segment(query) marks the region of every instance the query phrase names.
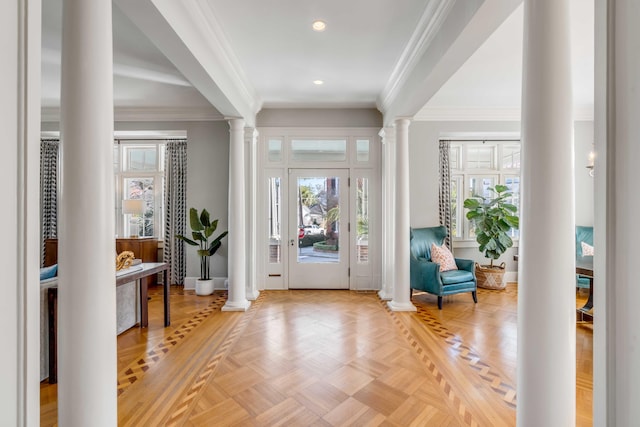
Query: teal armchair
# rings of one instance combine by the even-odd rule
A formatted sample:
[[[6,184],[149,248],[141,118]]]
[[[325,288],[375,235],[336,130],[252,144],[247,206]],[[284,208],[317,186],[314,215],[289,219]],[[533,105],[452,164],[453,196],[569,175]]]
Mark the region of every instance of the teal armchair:
[[[593,227],[583,226],[576,226],[575,238],[576,250],[576,259],[577,261],[584,257],[583,255],[582,246],[581,242],[584,242],[593,247]],[[576,287],[590,289],[590,282],[591,278],[584,276],[576,275]],[[590,255],[589,258],[593,258]]]
[[[477,303],[477,284],[475,273],[474,262],[471,260],[454,258],[459,270],[440,272],[440,265],[431,261],[431,244],[435,243],[438,247],[442,245],[447,233],[445,226],[433,227],[411,229],[410,250],[410,275],[411,297],[414,289],[424,291],[436,295],[438,299],[438,308],[442,310],[442,302],[443,296],[466,292],[471,292],[474,302]]]

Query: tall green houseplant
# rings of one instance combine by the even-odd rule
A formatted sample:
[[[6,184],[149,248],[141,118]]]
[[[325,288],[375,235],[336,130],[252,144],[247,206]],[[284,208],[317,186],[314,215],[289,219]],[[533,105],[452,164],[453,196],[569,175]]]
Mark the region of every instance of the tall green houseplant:
[[[464,208],[468,210],[466,217],[472,224],[479,245],[479,250],[484,253],[485,257],[490,259],[490,268],[494,268],[493,261],[498,259],[507,249],[513,246],[513,242],[508,233],[511,229],[519,229],[519,219],[516,215],[517,207],[507,202],[512,193],[508,191],[508,187],[504,185],[497,185],[489,190],[495,197],[484,197],[477,194],[464,201]]]
[[[200,267],[201,271],[200,280],[210,280],[210,257],[215,254],[222,244],[221,241],[229,232],[225,231],[216,237],[210,242],[208,241],[213,235],[217,228],[218,223],[218,219],[211,221],[210,216],[207,210],[204,208],[199,216],[197,209],[191,207],[189,216],[190,220],[190,226],[192,230],[192,239],[179,235],[175,236],[190,245],[199,247],[197,253],[200,258]]]

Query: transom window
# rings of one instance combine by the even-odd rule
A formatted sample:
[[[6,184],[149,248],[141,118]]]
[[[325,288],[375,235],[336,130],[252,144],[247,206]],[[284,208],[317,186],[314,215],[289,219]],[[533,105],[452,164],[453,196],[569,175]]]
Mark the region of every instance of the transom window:
[[[451,141],[450,146],[451,196],[452,228],[451,232],[454,240],[474,240],[475,236],[466,217],[463,205],[465,199],[474,195],[488,197],[492,195],[489,189],[497,184],[506,185],[513,194],[508,201],[518,207],[517,215],[519,215],[520,193],[520,142],[512,140],[508,141],[493,140],[479,141]],[[512,238],[519,238],[519,231],[512,229],[510,233]]]

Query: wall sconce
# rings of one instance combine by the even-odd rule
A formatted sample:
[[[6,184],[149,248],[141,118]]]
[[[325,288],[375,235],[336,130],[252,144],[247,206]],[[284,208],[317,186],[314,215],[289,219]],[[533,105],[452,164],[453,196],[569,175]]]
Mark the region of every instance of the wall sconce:
[[[594,177],[594,167],[595,153],[593,149],[592,149],[589,154],[588,159],[588,163],[586,167],[588,170],[589,168],[589,172],[588,172],[590,177]]]
[[[139,216],[143,214],[145,209],[144,200],[138,200],[126,199],[122,201],[122,213],[126,215],[126,214],[131,215],[130,220],[129,229],[130,233],[130,237],[137,238],[139,233]]]

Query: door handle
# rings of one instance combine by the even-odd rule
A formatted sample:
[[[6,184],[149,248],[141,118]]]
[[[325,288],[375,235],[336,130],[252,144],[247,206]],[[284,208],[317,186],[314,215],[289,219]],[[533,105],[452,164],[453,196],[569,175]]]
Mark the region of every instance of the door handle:
[[[295,241],[296,240],[292,239],[290,241],[290,246],[294,246],[295,245]]]

